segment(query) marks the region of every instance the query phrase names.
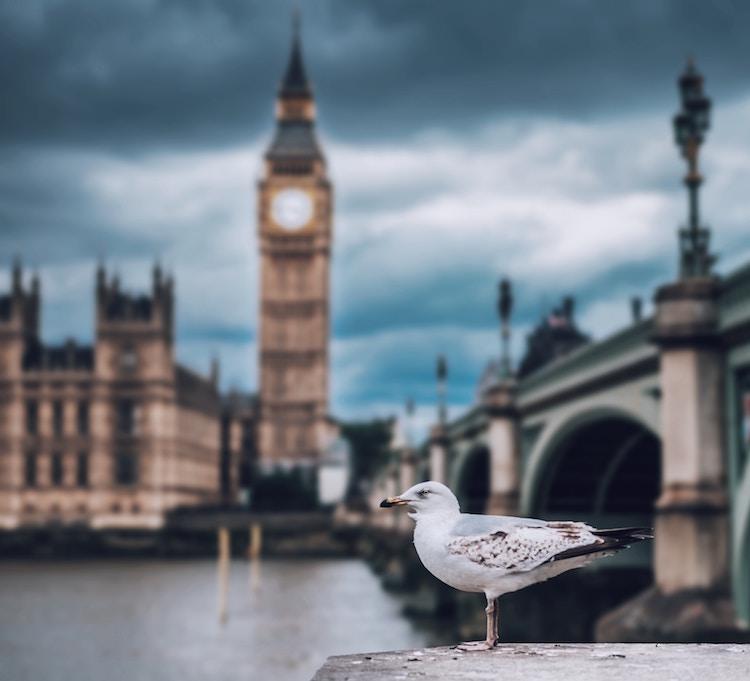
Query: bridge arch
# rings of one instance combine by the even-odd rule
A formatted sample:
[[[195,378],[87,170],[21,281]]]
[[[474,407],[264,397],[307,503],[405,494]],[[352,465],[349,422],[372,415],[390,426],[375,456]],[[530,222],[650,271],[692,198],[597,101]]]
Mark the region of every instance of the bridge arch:
[[[600,407],[572,416],[547,429],[528,461],[524,477],[522,495],[522,509],[525,514],[547,517],[564,517],[602,524],[652,523],[653,506],[659,491],[661,474],[661,448],[657,431],[638,416],[620,409]]]
[[[456,461],[453,477],[454,483],[453,488],[459,501],[463,513],[483,513],[487,511],[490,489],[490,452],[488,446],[484,443],[476,443]]]

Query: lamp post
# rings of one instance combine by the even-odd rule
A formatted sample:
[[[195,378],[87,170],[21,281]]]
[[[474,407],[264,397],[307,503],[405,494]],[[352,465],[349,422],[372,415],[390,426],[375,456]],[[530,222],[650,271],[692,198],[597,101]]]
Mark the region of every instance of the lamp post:
[[[510,342],[510,332],[511,334],[510,320],[513,304],[511,284],[509,279],[504,278],[499,282],[498,297],[498,312],[501,323],[501,347],[500,370],[500,377],[504,379],[510,377],[511,373]]]
[[[698,169],[698,160],[699,150],[709,126],[711,102],[703,93],[703,76],[699,74],[691,58],[678,81],[681,100],[681,110],[675,115],[673,120],[676,143],[679,147],[688,167],[684,181],[688,191],[689,205],[688,224],[679,230],[680,258],[680,279],[709,276],[715,259],[709,251],[710,231],[700,225],[698,198],[698,191],[703,179]]]
[[[436,367],[437,388],[438,406],[438,423],[441,427],[445,426],[447,420],[446,397],[447,362],[445,356],[441,354],[437,356]]]

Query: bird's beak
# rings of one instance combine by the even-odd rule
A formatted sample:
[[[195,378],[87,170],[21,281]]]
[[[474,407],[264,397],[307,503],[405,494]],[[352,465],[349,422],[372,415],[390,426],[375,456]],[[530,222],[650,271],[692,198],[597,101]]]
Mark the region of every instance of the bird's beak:
[[[380,504],[380,508],[389,508],[394,506],[405,505],[409,502],[397,496],[395,497],[389,497],[383,500]]]

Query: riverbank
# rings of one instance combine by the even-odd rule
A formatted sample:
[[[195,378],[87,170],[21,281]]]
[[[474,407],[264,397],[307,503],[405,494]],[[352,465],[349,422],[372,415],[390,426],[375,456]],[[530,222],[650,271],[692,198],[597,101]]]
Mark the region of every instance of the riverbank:
[[[355,555],[356,533],[349,529],[336,531],[332,512],[301,512],[256,514],[228,509],[216,509],[211,511],[177,513],[169,517],[166,527],[156,530],[114,529],[94,529],[81,525],[47,525],[0,532],[0,555],[19,558],[30,557],[76,557],[80,558],[100,556],[129,557],[208,557],[217,555],[217,530],[224,528],[229,532],[232,556],[247,556],[255,533],[255,553],[262,552],[264,556],[298,558],[351,557]]]

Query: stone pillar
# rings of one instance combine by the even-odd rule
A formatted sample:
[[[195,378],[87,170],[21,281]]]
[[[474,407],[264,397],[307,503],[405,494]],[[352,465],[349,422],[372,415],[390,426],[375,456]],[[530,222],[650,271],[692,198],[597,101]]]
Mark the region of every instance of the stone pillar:
[[[402,493],[412,485],[412,470],[408,454],[408,448],[399,449],[394,452],[394,459],[391,463],[391,480],[392,492],[387,496],[396,496]],[[410,520],[405,512],[404,508],[390,509],[396,512],[387,513],[390,520],[392,528],[398,532],[406,532],[410,524]]]
[[[417,482],[416,477],[416,466],[417,460],[416,453],[409,447],[405,447],[399,454],[399,493],[403,492],[412,486]]]
[[[657,291],[654,340],[660,349],[662,459],[662,487],[656,508],[654,558],[655,586],[603,618],[597,624],[597,639],[607,641],[716,641],[741,639],[744,635],[738,630],[729,588],[729,520],[723,432],[723,354],[717,329],[719,282],[715,277],[688,279],[664,286]]]
[[[429,475],[430,479],[448,485],[448,440],[447,433],[443,425],[437,424],[431,429],[429,447]]]
[[[520,461],[519,422],[516,404],[516,383],[514,379],[507,378],[489,387],[484,393],[482,399],[488,418],[488,445],[490,453],[490,492],[487,513],[501,515],[517,515],[519,506],[520,478]]]

